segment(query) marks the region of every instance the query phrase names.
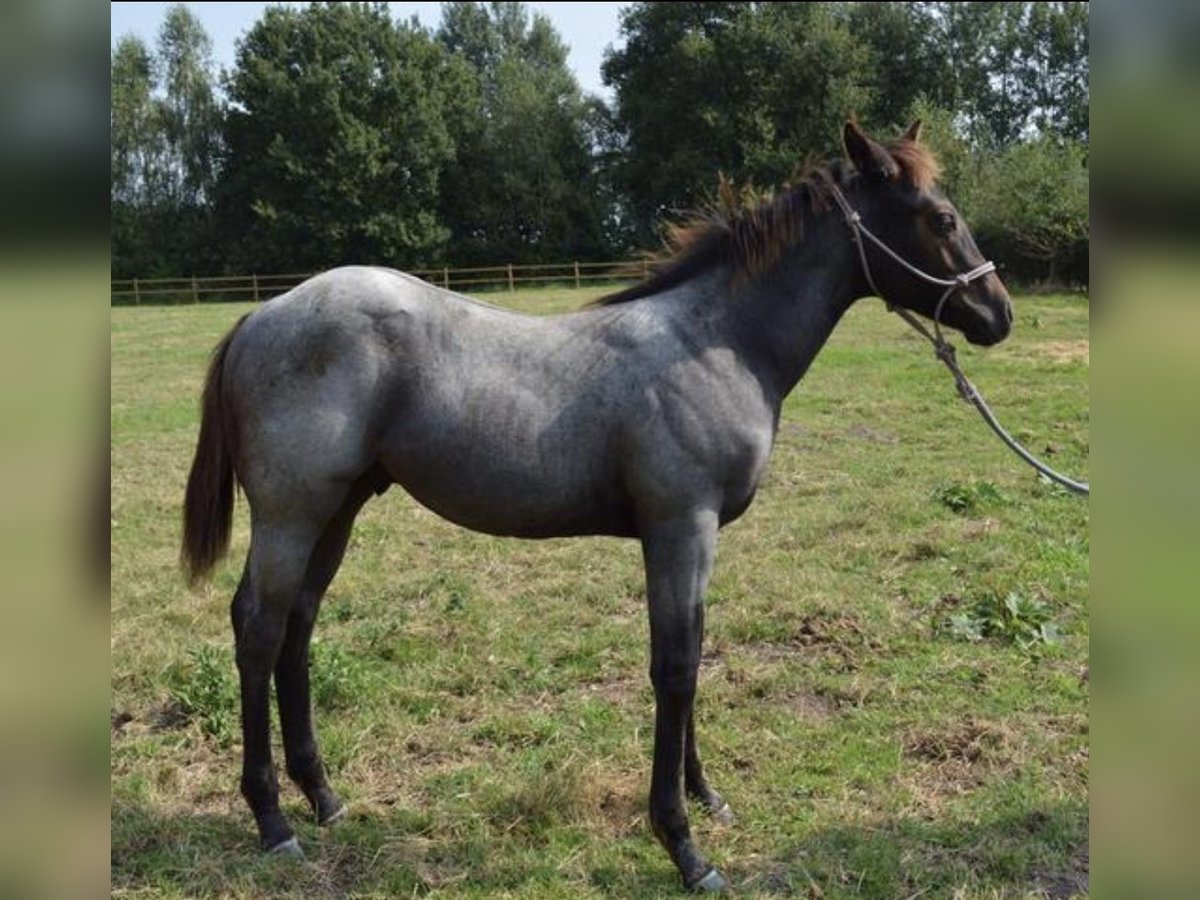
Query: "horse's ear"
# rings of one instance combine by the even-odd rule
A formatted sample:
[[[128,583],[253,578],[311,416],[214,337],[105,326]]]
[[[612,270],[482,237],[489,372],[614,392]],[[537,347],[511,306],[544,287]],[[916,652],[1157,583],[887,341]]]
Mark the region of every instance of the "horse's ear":
[[[904,139],[914,142],[919,141],[923,122],[919,119],[915,119],[904,134]]]
[[[843,133],[845,149],[856,169],[865,176],[883,179],[895,179],[899,174],[899,167],[887,150],[865,134],[855,121],[846,121]]]

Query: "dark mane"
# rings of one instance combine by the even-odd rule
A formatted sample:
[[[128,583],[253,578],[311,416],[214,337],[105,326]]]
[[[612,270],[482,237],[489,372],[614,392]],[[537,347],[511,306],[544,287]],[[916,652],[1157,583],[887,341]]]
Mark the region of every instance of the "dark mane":
[[[844,159],[809,168],[799,181],[775,193],[759,194],[749,187],[737,193],[726,179],[721,178],[717,203],[688,215],[681,223],[669,225],[662,251],[653,259],[651,275],[636,284],[593,301],[590,305],[603,306],[620,304],[665,291],[721,264],[731,267],[735,277],[752,278],[769,268],[803,239],[806,212],[821,213],[832,203],[827,185],[834,184],[845,189],[858,175]],[[923,191],[934,185],[941,167],[929,149],[919,142],[902,138],[885,146],[900,167],[900,177]]]

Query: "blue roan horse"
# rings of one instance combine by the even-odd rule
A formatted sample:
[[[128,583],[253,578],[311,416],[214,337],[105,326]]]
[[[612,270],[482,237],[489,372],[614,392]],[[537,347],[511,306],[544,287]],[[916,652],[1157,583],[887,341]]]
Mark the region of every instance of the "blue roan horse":
[[[850,164],[833,162],[753,209],[712,216],[677,231],[674,252],[648,280],[574,313],[540,319],[503,310],[382,268],[342,268],[317,276],[247,315],[218,346],[208,373],[199,439],[186,493],[183,557],[194,580],[208,572],[227,547],[236,477],[249,503],[252,530],[248,559],[231,607],[241,691],[244,762],[241,786],[267,850],[300,853],[292,830],[281,811],[269,740],[269,689],[274,672],[287,769],[324,824],[344,811],[327,782],[313,732],[308,675],[309,642],[322,596],[339,567],[356,514],[369,497],[396,482],[427,508],[469,529],[509,536],[613,535],[639,539],[644,552],[656,711],[649,821],[690,889],[721,890],[726,884],[691,841],[683,790],[720,817],[730,809],[704,779],[691,720],[704,623],[704,596],[719,528],[748,508],[769,459],[782,405],[852,302],[872,292],[836,193],[900,256],[930,273],[951,278],[983,261],[967,229],[934,186],[938,165],[918,139],[919,123],[885,146],[849,123],[843,135]],[[1000,342],[1011,329],[1010,299],[996,274],[963,284],[939,312],[941,320],[981,346]],[[876,285],[890,303],[930,317],[942,291],[921,282],[875,247],[865,249]]]

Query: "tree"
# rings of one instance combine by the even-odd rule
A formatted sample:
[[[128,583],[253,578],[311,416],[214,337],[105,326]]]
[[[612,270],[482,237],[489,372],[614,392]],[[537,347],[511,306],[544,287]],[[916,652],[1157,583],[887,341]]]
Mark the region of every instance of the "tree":
[[[127,36],[120,39],[111,56],[110,68],[111,100],[110,129],[111,134],[110,195],[113,203],[135,206],[145,202],[152,191],[150,185],[154,180],[160,137],[157,106],[153,97],[155,87],[154,60],[145,44],[136,37]]]
[[[357,4],[313,4],[301,9],[271,6],[238,45],[236,64],[226,83],[231,104],[225,131],[227,158],[220,191],[223,226],[243,256],[239,264],[246,269],[306,270],[347,263],[373,263],[410,267],[440,254],[449,233],[438,216],[439,180],[455,154],[448,118],[467,87],[462,70],[415,22],[394,24],[384,3]]]
[[[622,14],[621,30],[626,46],[609,54],[603,67],[604,80],[616,93],[618,123],[625,134],[626,154],[618,173],[636,229],[638,242],[645,246],[654,240],[656,224],[666,214],[695,205],[712,190],[718,170],[736,179],[772,184],[785,180],[806,156],[836,149],[840,123],[854,111],[868,109],[871,96],[863,75],[868,59],[862,44],[854,39],[841,5],[818,3],[797,4],[688,2],[634,4]]]
[[[926,95],[936,106],[957,112],[960,125],[975,143],[999,150],[1017,141],[1052,132],[1059,138],[1087,139],[1088,53],[1088,9],[1086,3],[1016,2],[963,3],[944,2],[928,4],[932,54],[943,64],[934,89]]]
[[[159,62],[165,94],[161,102],[161,126],[167,154],[170,177],[168,202],[179,208],[193,208],[203,205],[210,197],[214,182],[220,127],[220,111],[215,99],[210,39],[197,19],[185,6],[178,4],[168,9],[159,34]]]
[[[613,109],[598,97],[586,96],[583,125],[587,146],[591,148],[592,166],[592,193],[599,218],[602,245],[598,251],[607,259],[623,257],[635,252],[637,248],[635,229],[629,206],[617,178],[620,163],[626,151],[626,142]]]
[[[111,56],[111,220],[114,275],[178,275],[210,270],[216,263],[212,235],[211,199],[217,163],[221,112],[215,97],[209,38],[191,12],[181,5],[170,6],[161,27],[156,56],[136,37],[121,38]]]
[[[1082,254],[1085,260],[1089,229],[1088,174],[1083,146],[1077,142],[1065,142],[1046,135],[1033,141],[1012,144],[983,170],[973,227],[982,248],[1007,261],[1011,271],[1027,280],[1062,281],[1063,265]],[[1081,272],[1073,277],[1086,282],[1086,261]]]
[[[944,63],[934,40],[938,27],[931,3],[893,3],[859,2],[850,4],[848,26],[855,39],[861,42],[867,55],[865,80],[872,97],[870,110],[857,110],[859,117],[875,128],[885,129],[907,126],[910,107],[921,97],[937,103],[946,89]]]
[[[605,237],[599,185],[587,129],[588,112],[594,108],[583,98],[567,63],[567,49],[544,15],[529,16],[521,3],[450,3],[443,5],[443,20],[437,36],[442,45],[469,67],[471,88],[461,118],[456,119],[457,162],[446,174],[441,209],[451,231],[456,261],[471,263],[518,261],[554,261],[592,257],[604,253]]]
[[[1089,135],[1089,9],[1086,3],[1069,2],[1029,3],[1023,63],[1025,87],[1030,123],[1040,132],[1087,143]]]
[[[403,266],[595,259],[654,245],[662,219],[710,200],[718,174],[764,186],[786,182],[803,161],[840,153],[840,125],[849,115],[882,132],[921,116],[945,163],[945,186],[971,221],[985,221],[984,238],[1035,269],[1058,266],[1063,247],[1086,245],[1086,209],[1077,202],[1086,177],[1088,126],[1088,7],[1074,2],[761,3],[710,2],[632,3],[622,14],[623,46],[607,53],[603,75],[616,94],[612,106],[582,94],[567,64],[567,49],[546,18],[515,2],[447,2],[435,36],[413,22],[396,24],[383,3],[315,3],[302,8],[270,7],[240,42],[224,106],[216,93],[209,38],[184,5],[167,10],[154,53],[134,37],[120,40],[111,56],[113,272],[119,276],[255,270],[310,270],[353,261]],[[1021,184],[1023,209],[999,185]],[[1051,189],[1051,178],[1063,178],[1067,195]]]
[[[158,116],[159,110],[153,96],[155,88],[154,61],[149,49],[136,37],[127,36],[120,39],[110,59],[111,87],[110,223],[112,250],[111,268],[115,278],[146,274],[154,268],[153,252],[146,245],[145,213],[152,197],[158,193],[156,184],[161,170],[161,135]]]

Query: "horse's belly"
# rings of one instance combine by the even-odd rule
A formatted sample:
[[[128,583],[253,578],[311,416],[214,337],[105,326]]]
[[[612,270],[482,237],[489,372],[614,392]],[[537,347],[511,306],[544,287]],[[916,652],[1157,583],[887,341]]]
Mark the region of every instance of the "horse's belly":
[[[465,527],[493,534],[531,536],[632,533],[632,515],[621,495],[613,437],[619,395],[597,369],[595,346],[566,332],[546,334],[529,324],[517,332],[492,322],[487,329],[465,321],[437,330],[436,340],[407,347],[387,384],[380,461],[394,479],[427,508]]]
[[[632,511],[612,479],[605,477],[606,466],[596,455],[536,452],[487,441],[483,436],[453,440],[454,435],[444,433],[437,438],[424,441],[399,442],[385,450],[380,460],[388,474],[420,503],[450,521],[476,531],[505,536],[544,537],[596,534],[625,536],[634,534]]]

